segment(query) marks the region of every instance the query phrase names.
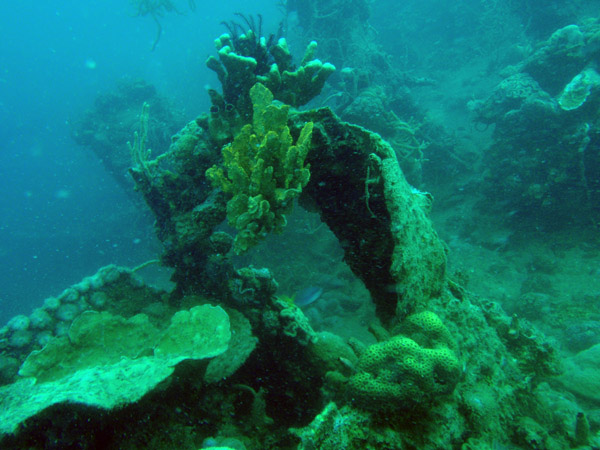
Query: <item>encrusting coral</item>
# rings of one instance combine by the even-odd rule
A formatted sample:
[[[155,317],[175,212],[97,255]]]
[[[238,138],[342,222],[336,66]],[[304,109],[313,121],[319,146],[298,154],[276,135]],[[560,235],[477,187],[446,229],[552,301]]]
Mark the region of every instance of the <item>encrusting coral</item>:
[[[293,208],[293,201],[307,184],[310,176],[309,168],[304,161],[309,150],[313,126],[312,122],[306,123],[302,129],[295,145],[287,124],[289,106],[274,103],[272,93],[262,84],[257,83],[250,91],[253,107],[253,123],[245,125],[233,141],[222,149],[224,168],[214,166],[206,171],[206,176],[214,185],[233,197],[227,202],[227,217],[229,224],[239,230],[234,242],[234,249],[238,254],[244,252],[255,244],[268,233],[282,231],[286,224],[286,216]]]

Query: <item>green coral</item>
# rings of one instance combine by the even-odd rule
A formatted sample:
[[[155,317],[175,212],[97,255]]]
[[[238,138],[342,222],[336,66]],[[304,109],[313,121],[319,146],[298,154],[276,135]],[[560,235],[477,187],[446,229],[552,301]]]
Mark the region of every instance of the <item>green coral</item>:
[[[86,311],[75,320],[66,335],[53,338],[43,349],[34,351],[26,359],[19,372],[22,377],[35,377],[38,382],[48,382],[58,380],[86,367],[107,365],[124,358],[134,359],[151,349],[159,336],[159,330],[151,323],[146,315],[139,314],[128,319],[105,312]]]
[[[233,197],[227,202],[227,217],[229,224],[239,231],[234,242],[234,249],[238,255],[255,245],[270,232],[282,232],[287,222],[285,216],[291,212],[294,199],[298,196],[309,181],[310,175],[309,167],[304,162],[310,147],[313,125],[310,121],[303,126],[295,145],[287,124],[289,106],[273,102],[273,95],[264,85],[257,83],[250,91],[253,108],[253,123],[244,126],[232,142],[222,149],[224,168],[214,166],[206,171],[206,177],[217,187]]]
[[[407,328],[416,333],[415,340],[403,335],[396,336],[386,341],[369,346],[359,358],[358,372],[348,380],[348,392],[357,404],[366,409],[394,411],[395,410],[410,409],[437,401],[440,396],[451,393],[458,382],[459,374],[459,361],[453,349],[454,345],[447,330],[436,315],[427,311],[407,319]],[[429,339],[423,339],[423,335],[428,335]]]

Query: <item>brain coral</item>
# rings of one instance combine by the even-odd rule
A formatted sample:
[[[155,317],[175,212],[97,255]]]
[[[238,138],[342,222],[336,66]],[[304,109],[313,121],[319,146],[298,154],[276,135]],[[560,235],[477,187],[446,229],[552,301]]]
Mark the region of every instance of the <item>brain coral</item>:
[[[411,330],[419,335],[419,343],[411,338],[403,335],[395,336],[389,340],[372,345],[360,356],[357,373],[350,377],[348,384],[348,393],[353,401],[362,408],[388,411],[393,410],[410,409],[435,402],[442,395],[451,393],[459,379],[459,361],[453,349],[454,344],[447,329],[436,315],[429,311],[408,317],[403,328],[407,332]],[[422,338],[429,331],[429,339]]]
[[[421,345],[427,348],[447,347],[453,349],[456,345],[449,331],[439,317],[434,313],[430,311],[423,311],[407,317],[400,327],[400,334],[409,336]]]

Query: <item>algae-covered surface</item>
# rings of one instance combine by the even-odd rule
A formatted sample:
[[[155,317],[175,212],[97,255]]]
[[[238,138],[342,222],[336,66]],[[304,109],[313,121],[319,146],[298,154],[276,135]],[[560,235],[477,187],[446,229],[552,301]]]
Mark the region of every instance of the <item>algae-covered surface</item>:
[[[0,254],[0,449],[176,449],[591,450],[600,448],[600,76],[600,1],[465,1],[400,2],[385,0],[256,2],[256,11],[190,1],[136,1],[126,5],[113,1],[97,12],[93,3],[40,11],[0,10],[6,68],[0,76],[2,133],[5,197],[0,209],[4,242]],[[24,52],[22,43],[33,42],[41,23],[53,31]],[[46,46],[54,60],[36,76],[23,69],[47,61]]]

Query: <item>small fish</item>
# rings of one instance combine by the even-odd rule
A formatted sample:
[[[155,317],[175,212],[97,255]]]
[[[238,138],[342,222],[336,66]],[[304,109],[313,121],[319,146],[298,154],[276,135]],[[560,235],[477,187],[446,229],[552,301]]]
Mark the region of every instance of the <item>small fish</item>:
[[[315,286],[311,286],[297,292],[294,298],[294,303],[296,306],[303,307],[308,305],[314,302],[320,298],[324,290],[320,287]]]

